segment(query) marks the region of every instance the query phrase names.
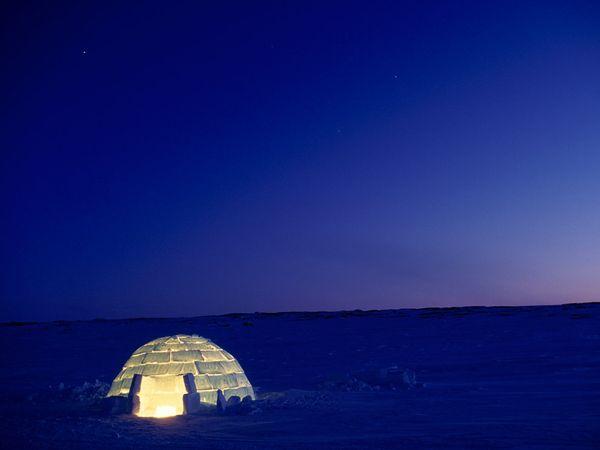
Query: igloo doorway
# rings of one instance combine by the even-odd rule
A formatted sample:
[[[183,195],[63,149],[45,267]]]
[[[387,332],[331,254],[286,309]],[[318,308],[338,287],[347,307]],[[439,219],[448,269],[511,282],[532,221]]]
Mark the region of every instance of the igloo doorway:
[[[167,417],[184,414],[184,395],[188,393],[186,389],[183,376],[172,376],[162,377],[142,376],[138,393],[138,402],[136,415],[142,417]]]

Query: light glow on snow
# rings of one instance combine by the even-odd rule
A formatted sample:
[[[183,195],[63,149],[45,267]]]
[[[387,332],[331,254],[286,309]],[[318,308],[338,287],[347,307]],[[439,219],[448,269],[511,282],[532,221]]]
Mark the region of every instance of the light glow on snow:
[[[162,405],[156,407],[153,417],[159,418],[175,416],[177,413],[176,408],[173,406],[166,405]]]

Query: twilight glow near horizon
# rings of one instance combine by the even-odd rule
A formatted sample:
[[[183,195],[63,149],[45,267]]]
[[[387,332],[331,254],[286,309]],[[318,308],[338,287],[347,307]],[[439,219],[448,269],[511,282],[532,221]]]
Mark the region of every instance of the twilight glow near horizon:
[[[2,17],[3,88],[1,178],[3,204],[0,321],[196,315],[234,312],[395,308],[435,306],[548,304],[600,300],[600,8],[597,2],[273,2],[148,2],[138,4],[119,3],[14,5]]]

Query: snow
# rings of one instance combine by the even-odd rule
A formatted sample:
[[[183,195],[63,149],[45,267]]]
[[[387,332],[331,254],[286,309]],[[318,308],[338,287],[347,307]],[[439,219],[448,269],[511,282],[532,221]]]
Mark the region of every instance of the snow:
[[[175,319],[144,319],[16,324],[1,324],[0,337],[4,349],[0,383],[0,442],[3,448],[235,448],[295,448],[512,449],[600,448],[600,304],[577,304],[560,306],[438,309],[304,313],[251,314]],[[134,350],[154,338],[181,333],[208,337],[236,357],[256,390],[257,402],[228,405],[224,412],[214,408],[191,415],[161,419],[147,419],[106,413],[103,400],[111,381]]]

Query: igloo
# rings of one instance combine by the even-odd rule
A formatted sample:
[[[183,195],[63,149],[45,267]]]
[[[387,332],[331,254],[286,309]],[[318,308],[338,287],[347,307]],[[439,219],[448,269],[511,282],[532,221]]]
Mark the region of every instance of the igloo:
[[[175,335],[156,339],[138,348],[126,362],[119,374],[115,378],[107,395],[113,402],[113,409],[131,413],[143,417],[166,417],[194,412],[204,405],[216,405],[219,397],[226,400],[236,396],[241,400],[248,398],[255,400],[254,391],[241,366],[232,355],[207,339],[196,335]]]

